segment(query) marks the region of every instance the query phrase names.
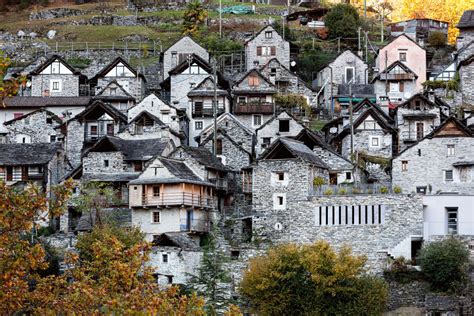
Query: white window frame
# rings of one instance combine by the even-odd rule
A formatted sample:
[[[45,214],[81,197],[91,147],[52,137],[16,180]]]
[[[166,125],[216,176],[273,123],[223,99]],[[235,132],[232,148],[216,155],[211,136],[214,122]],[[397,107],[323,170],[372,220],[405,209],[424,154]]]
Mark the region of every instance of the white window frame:
[[[197,130],[202,130],[204,125],[203,122],[204,121],[195,121],[194,125],[194,129]],[[201,126],[199,129],[197,125],[200,123],[201,125]]]
[[[62,80],[58,79],[52,79],[50,82],[50,89],[51,93],[57,92],[61,92],[62,90]],[[53,89],[56,82],[58,85],[58,89]]]
[[[445,169],[447,170],[443,170],[444,180],[444,182],[454,182],[454,170],[452,169]],[[451,172],[452,177],[449,180],[447,177],[447,173],[450,172]]]
[[[369,147],[372,148],[381,148],[381,144],[382,140],[381,136],[369,136]],[[373,145],[373,140],[376,139],[378,140],[378,145]]]
[[[265,38],[268,39],[272,39],[273,31],[265,31]]]
[[[458,208],[456,207],[447,207],[446,210],[446,214],[447,234],[450,235],[458,235],[459,231],[459,215]],[[451,219],[455,219],[454,220],[450,222],[450,218],[449,217],[450,213],[453,214],[457,215]],[[455,224],[455,230],[454,228],[452,232],[450,232],[450,226],[454,226]]]
[[[399,82],[390,82],[389,86],[390,88],[390,92],[400,92],[400,87]],[[394,89],[396,86],[396,90]]]
[[[274,193],[273,196],[273,209],[276,210],[285,210],[286,208],[287,201],[286,197],[286,193]],[[282,203],[280,203],[280,198],[282,199]]]
[[[399,61],[404,63],[407,62],[408,58],[407,51],[399,51],[398,53],[399,57]],[[401,58],[401,54],[405,54],[405,60],[402,60]]]
[[[352,71],[353,77],[350,79],[355,78],[355,67],[351,66],[348,67],[345,67],[344,78],[346,84],[350,82],[349,81],[347,77],[347,71],[348,69],[352,69]],[[353,84],[354,82],[356,80],[353,80]]]
[[[149,214],[151,214],[151,216],[150,220],[151,224],[160,224],[161,222],[161,212],[159,211],[153,211]],[[157,222],[154,221],[154,214],[157,213],[159,214],[159,221]]]
[[[262,125],[263,123],[263,115],[259,114],[253,114],[252,117],[252,126],[254,127],[258,127]],[[258,117],[260,118],[260,124],[255,124],[255,118]]]
[[[402,160],[401,163],[401,171],[403,172],[407,172],[408,170],[408,161],[406,160]]]
[[[455,145],[453,144],[448,144],[447,147],[447,156],[455,156]]]

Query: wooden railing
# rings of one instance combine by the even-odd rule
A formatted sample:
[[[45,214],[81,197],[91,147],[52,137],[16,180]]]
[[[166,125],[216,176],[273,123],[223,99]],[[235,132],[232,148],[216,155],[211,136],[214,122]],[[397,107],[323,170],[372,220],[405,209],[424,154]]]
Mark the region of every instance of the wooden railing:
[[[210,182],[214,184],[215,184],[217,190],[218,189],[223,190],[227,190],[228,188],[228,184],[227,179],[223,178],[215,178],[213,179],[209,179]]]
[[[237,103],[234,107],[234,113],[237,114],[273,114],[274,112],[274,104],[267,102],[263,102],[261,103]]]
[[[214,206],[214,201],[212,196],[191,193],[183,192],[176,193],[161,193],[157,196],[150,195],[146,195],[142,196],[142,206],[159,206],[178,205],[182,205],[202,207],[206,207],[210,208]]]
[[[345,195],[358,195],[367,194],[365,195],[374,194],[388,194],[395,193],[390,183],[376,183],[372,184],[367,184],[345,185],[328,185],[314,186],[312,191],[310,195],[317,196]]]

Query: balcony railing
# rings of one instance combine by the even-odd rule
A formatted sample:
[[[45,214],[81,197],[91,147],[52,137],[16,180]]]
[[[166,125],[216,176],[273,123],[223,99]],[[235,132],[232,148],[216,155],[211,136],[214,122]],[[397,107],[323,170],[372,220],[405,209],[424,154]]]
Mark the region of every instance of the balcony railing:
[[[210,208],[214,206],[214,202],[213,197],[206,195],[195,194],[191,193],[182,192],[180,193],[162,193],[158,196],[146,195],[142,197],[142,206],[158,206],[181,205],[201,207],[205,207]]]
[[[102,137],[107,135],[108,136],[112,136],[115,134],[113,133],[97,133],[93,134],[87,133],[85,135],[85,141],[90,142],[94,142],[101,138]]]
[[[409,132],[404,132],[400,133],[401,140],[405,142],[414,142],[419,140],[423,138],[424,134],[425,133],[417,133],[416,131],[413,131]]]
[[[273,104],[269,102],[263,102],[259,103],[237,103],[234,107],[234,113],[237,114],[273,114],[274,112],[274,104]]]
[[[343,195],[354,195],[385,194],[389,194],[396,193],[392,188],[390,183],[382,184],[384,183],[376,183],[374,184],[368,184],[346,185],[327,185],[317,186],[313,187],[313,190],[310,195],[315,196],[320,196]]]
[[[204,219],[197,219],[181,218],[180,221],[180,231],[195,232],[209,232],[210,228],[210,224],[208,220]]]
[[[196,117],[211,117],[214,115],[214,111],[212,107],[211,108],[205,107],[205,108],[193,106],[192,113],[193,118]],[[218,108],[217,110],[217,114],[218,116],[225,112],[223,108]]]
[[[223,178],[216,178],[212,179],[209,179],[210,182],[216,185],[216,189],[221,190],[227,190],[228,188],[228,183],[227,179]]]

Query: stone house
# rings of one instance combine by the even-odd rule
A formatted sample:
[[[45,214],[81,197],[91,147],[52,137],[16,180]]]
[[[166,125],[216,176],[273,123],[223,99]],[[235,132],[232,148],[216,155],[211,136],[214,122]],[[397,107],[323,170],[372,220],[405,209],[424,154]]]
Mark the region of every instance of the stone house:
[[[265,65],[269,60],[275,58],[279,60],[281,64],[288,68],[290,67],[290,43],[282,38],[272,26],[265,26],[251,39],[245,43],[246,68],[248,71],[261,65]]]
[[[252,161],[252,152],[245,149],[244,147],[244,143],[231,137],[225,129],[218,128],[216,138],[216,155],[226,167],[230,168],[231,170],[240,172],[241,169],[249,166]],[[211,152],[213,152],[214,148],[214,133],[210,133],[206,138],[201,140],[200,146],[205,148]]]
[[[412,71],[416,78],[415,88],[413,93],[417,93],[422,91],[422,83],[426,81],[427,67],[426,51],[421,46],[408,36],[405,34],[401,34],[392,40],[386,45],[379,49],[375,62],[378,72],[381,73],[388,68],[393,66],[395,62],[402,64]],[[386,80],[383,77],[382,80]]]
[[[65,136],[65,145],[67,157],[73,166],[76,167],[80,164],[83,151],[91,146],[104,136],[113,136],[118,134],[124,127],[127,123],[127,117],[121,112],[112,106],[99,101],[95,101],[82,112],[78,114],[73,118],[67,121],[61,127]]]
[[[200,177],[188,166],[186,161],[168,158],[158,157],[149,163],[140,176],[129,183],[129,190],[130,208],[132,208],[132,224],[139,227],[146,235],[146,239],[151,241],[163,233],[170,232],[188,232],[193,235],[193,239],[199,240],[201,234],[209,232],[212,220],[212,212],[215,207],[215,192],[214,185]]]
[[[44,109],[53,113],[62,119],[68,119],[73,117],[84,110],[91,102],[91,97],[56,97],[52,98],[38,97],[15,96],[13,97],[4,99],[5,107],[0,107],[0,122],[2,123],[22,116],[37,110],[40,109]]]
[[[254,142],[255,132],[247,127],[236,117],[230,113],[224,113],[217,118],[217,126],[218,130],[224,130],[228,136],[241,146],[246,151],[249,153],[253,153]],[[210,136],[214,131],[214,124],[210,124],[210,125],[203,129],[197,139],[200,144]]]
[[[121,130],[117,136],[124,139],[137,139],[158,139],[169,140],[175,146],[180,146],[182,139],[182,135],[172,129],[166,124],[165,124],[157,117],[147,111],[143,111],[138,115],[131,121]]]
[[[182,133],[187,140],[188,120],[185,111],[177,108],[171,105],[166,101],[154,94],[151,94],[146,97],[139,103],[128,110],[128,122],[131,122],[138,115],[145,111],[155,116],[162,122],[170,127],[170,129],[176,131],[174,132]]]
[[[194,239],[186,232],[168,232],[157,236],[153,241],[153,246],[150,255],[149,265],[155,270],[155,275],[159,284],[163,285],[172,284],[184,284],[188,283],[190,275],[197,275],[197,268],[201,265],[202,251],[198,242]]]
[[[411,146],[400,152],[398,156],[394,157],[392,163],[392,185],[401,187],[405,192],[432,193],[447,192],[463,194],[472,194],[474,187],[474,164],[472,160],[474,156],[474,138],[470,130],[454,117],[450,117],[426,136]]]
[[[323,137],[315,132],[305,128],[298,133],[294,138],[296,140],[304,143],[307,147],[311,149],[316,156],[327,165],[329,172],[329,180],[328,184],[333,185],[352,183],[355,182],[356,169],[352,163],[338,153],[327,143],[323,139]]]
[[[317,104],[315,94],[311,87],[303,80],[298,76],[292,72],[286,67],[276,58],[272,58],[264,65],[260,68],[260,72],[275,85],[277,89],[279,94],[290,94],[301,95],[305,97],[308,105],[316,108]]]
[[[49,193],[52,185],[58,184],[60,180],[66,172],[68,167],[64,159],[64,152],[60,143],[32,143],[28,144],[22,143],[13,143],[11,144],[0,144],[0,179],[10,186],[17,186],[21,188],[31,182],[40,186],[45,192]]]
[[[115,80],[113,80],[104,87],[104,88],[95,94],[94,99],[99,100],[105,103],[107,103],[113,106],[118,110],[126,114],[129,109],[135,105],[135,98],[128,92]]]
[[[187,94],[192,108],[187,111],[189,116],[191,114],[189,133],[189,144],[192,146],[197,146],[197,142],[195,141],[195,137],[198,136],[203,129],[214,122],[214,80],[210,75],[200,83]],[[217,116],[221,115],[221,114],[230,112],[230,96],[228,91],[218,85],[216,88],[217,104]]]
[[[63,58],[58,55],[53,55],[42,64],[29,73],[28,77],[31,77],[31,96],[44,97],[67,97],[88,96],[88,88],[83,91],[80,89],[86,85],[87,77],[82,74],[67,63]]]
[[[255,154],[257,156],[264,152],[268,148],[272,142],[281,137],[289,137],[298,135],[305,127],[286,111],[284,111],[279,114],[268,120],[263,125],[256,129],[256,133]]]
[[[456,44],[456,48],[459,50],[473,41],[474,41],[474,10],[466,10],[461,17],[460,21],[456,27],[459,29],[460,33],[457,39]]]
[[[195,55],[198,56],[206,62],[210,60],[208,51],[201,46],[189,36],[184,36],[171,45],[168,49],[164,51],[163,56],[163,79],[167,78],[169,71],[188,59],[187,58],[191,55]]]
[[[459,62],[457,69],[459,74],[460,82],[461,101],[463,105],[474,105],[474,84],[472,79],[474,75],[474,53],[470,55],[470,56]]]
[[[447,40],[448,28],[448,23],[443,21],[433,19],[423,18],[416,19],[412,19],[404,21],[395,22],[390,25],[390,33],[392,37],[396,37],[402,34],[406,35],[421,45],[424,46],[430,35],[435,32],[441,33],[445,35]]]
[[[276,113],[274,96],[277,92],[276,86],[260,72],[256,69],[252,69],[242,76],[243,77],[233,85],[232,92],[234,98],[232,112],[247,128],[254,130],[258,128]]]
[[[382,71],[376,74],[372,81],[376,95],[377,101],[383,104],[394,105],[399,104],[407,100],[417,93],[421,91],[421,88],[417,86],[419,76],[401,61],[395,61],[395,62]]]
[[[398,106],[393,110],[396,114],[396,123],[398,130],[398,147],[396,152],[402,151],[407,147],[423,138],[433,130],[440,125],[441,117],[441,111],[439,107],[427,97],[422,94],[417,94]]]
[[[340,54],[331,62],[318,71],[316,79],[313,85],[317,87],[319,98],[318,103],[332,113],[341,111],[342,109],[340,105],[345,102],[339,102],[338,95],[339,86],[345,86],[351,83],[354,90],[358,87],[367,85],[368,81],[368,66],[362,59],[350,50],[346,50]]]
[[[123,58],[119,56],[101,70],[93,77],[89,81],[92,90],[97,94],[111,83],[114,81],[120,85],[124,90],[134,98],[136,102],[140,102],[146,94],[146,80],[143,74],[134,68],[127,62]]]
[[[62,124],[62,120],[53,113],[45,109],[39,109],[30,113],[8,121],[3,124],[8,131],[3,141],[5,143],[52,143],[59,141],[62,135],[58,135],[58,132],[56,128]]]

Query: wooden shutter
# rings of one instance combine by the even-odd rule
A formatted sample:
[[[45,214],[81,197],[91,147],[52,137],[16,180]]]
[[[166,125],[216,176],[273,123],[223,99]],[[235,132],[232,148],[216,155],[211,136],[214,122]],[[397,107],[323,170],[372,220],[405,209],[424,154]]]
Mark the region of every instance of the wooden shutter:
[[[21,177],[22,181],[28,181],[28,166],[21,166]]]
[[[275,46],[271,46],[271,56],[275,56],[276,54],[276,47]]]
[[[404,82],[400,82],[399,85],[399,92],[404,92]]]
[[[262,48],[263,47],[259,46],[257,48],[257,56],[262,56]]]

